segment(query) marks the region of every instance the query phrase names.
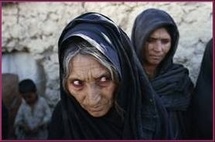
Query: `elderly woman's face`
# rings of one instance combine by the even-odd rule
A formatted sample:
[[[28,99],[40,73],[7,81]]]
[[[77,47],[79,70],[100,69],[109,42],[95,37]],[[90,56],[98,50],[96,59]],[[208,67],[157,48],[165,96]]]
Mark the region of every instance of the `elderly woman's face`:
[[[169,51],[171,47],[171,38],[169,34],[165,28],[160,28],[151,33],[151,35],[149,37],[146,42],[146,48],[144,48],[144,54],[146,62],[145,63],[156,67],[164,58]]]
[[[89,55],[82,55],[78,54],[72,59],[70,63],[70,67],[72,67],[71,72],[67,81],[67,86],[68,90],[72,96],[74,96],[81,106],[91,115],[95,117],[99,117],[103,116],[109,111],[113,104],[114,93],[116,88],[116,86],[115,82],[111,79],[111,75],[109,71],[102,65],[91,56]]]

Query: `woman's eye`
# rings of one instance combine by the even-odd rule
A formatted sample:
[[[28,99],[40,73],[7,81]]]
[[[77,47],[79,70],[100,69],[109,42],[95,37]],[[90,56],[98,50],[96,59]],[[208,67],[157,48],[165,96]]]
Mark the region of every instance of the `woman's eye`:
[[[101,77],[100,80],[102,82],[104,82],[108,80],[107,77]]]
[[[100,86],[104,86],[108,85],[108,84],[111,80],[111,78],[109,77],[104,76],[100,78],[98,82]]]
[[[75,81],[72,81],[73,86],[78,87],[82,87],[83,85],[83,81],[77,80],[73,80]]]

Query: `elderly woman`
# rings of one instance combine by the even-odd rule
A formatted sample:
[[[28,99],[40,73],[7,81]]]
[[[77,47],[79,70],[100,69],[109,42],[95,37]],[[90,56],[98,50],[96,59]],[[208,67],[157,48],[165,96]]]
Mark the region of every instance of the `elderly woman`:
[[[166,123],[165,118],[165,110],[156,103],[156,98],[154,98],[153,91],[132,48],[128,37],[114,22],[107,17],[98,13],[86,13],[72,20],[64,29],[61,35],[58,43],[59,51],[60,75],[61,87],[61,100],[56,107],[53,114],[49,132],[49,139],[161,139],[165,138],[167,134],[165,130]]]
[[[174,21],[170,15],[163,10],[155,9],[147,9],[138,15],[135,20],[132,31],[132,42],[139,59],[149,79],[156,94],[159,98],[160,102],[166,109],[168,113],[169,129],[170,135],[170,139],[183,139],[188,132],[188,128],[189,118],[187,112],[191,97],[191,93],[193,89],[193,84],[190,79],[188,70],[182,65],[173,63],[173,57],[178,46],[179,34],[177,27]]]

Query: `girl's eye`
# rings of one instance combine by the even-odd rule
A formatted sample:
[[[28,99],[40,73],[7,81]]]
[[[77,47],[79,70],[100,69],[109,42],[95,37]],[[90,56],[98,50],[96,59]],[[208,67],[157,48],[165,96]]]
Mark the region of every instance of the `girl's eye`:
[[[161,39],[161,42],[164,44],[166,44],[170,42],[170,40],[168,39]]]
[[[149,37],[147,40],[148,43],[153,43],[157,40],[155,38]]]

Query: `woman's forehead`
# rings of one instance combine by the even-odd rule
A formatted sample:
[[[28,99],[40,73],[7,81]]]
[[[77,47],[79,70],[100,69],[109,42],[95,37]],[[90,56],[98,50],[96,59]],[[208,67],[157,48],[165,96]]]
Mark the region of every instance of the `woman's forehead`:
[[[99,77],[99,76],[108,72],[108,69],[106,68],[96,60],[93,56],[89,55],[81,55],[80,54],[76,55],[71,61],[70,64],[71,70],[70,77],[78,76],[82,76],[82,77],[86,76]]]

